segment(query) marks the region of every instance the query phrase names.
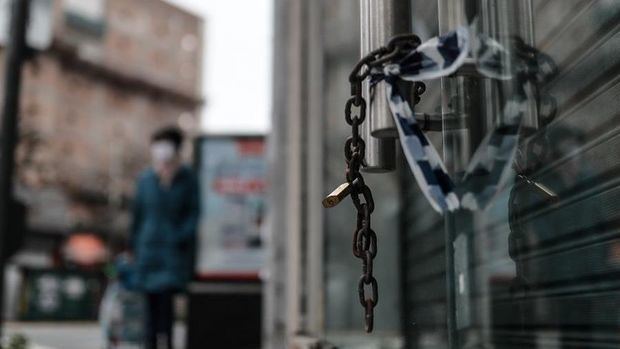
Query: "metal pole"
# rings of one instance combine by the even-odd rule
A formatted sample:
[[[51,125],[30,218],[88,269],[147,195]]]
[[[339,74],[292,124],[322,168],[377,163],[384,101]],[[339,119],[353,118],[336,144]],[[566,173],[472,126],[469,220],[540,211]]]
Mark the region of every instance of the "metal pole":
[[[12,0],[12,12],[6,49],[4,84],[3,89],[3,101],[2,120],[0,140],[0,247],[0,294],[0,338],[2,338],[2,331],[4,323],[3,305],[4,293],[4,269],[5,263],[4,246],[8,232],[10,218],[9,213],[13,190],[14,152],[17,142],[17,127],[21,82],[21,71],[25,59],[26,47],[25,39],[29,8],[29,0]]]
[[[384,45],[395,35],[411,33],[411,12],[410,1],[398,0],[384,0],[380,1],[368,1],[368,13],[369,49],[372,50]],[[384,88],[376,88],[373,102],[369,107],[369,117],[370,131],[373,136],[380,138],[389,138],[394,139],[398,136],[390,110],[387,101]]]
[[[385,103],[385,96],[383,88],[379,88],[379,97],[371,98],[369,85],[366,80],[363,84],[363,95],[369,106],[368,110],[367,121],[362,124],[362,134],[366,143],[365,159],[366,165],[362,170],[371,173],[377,173],[393,171],[396,166],[396,143],[395,138],[378,138],[373,135],[371,131],[371,123],[373,118],[391,118],[391,114]],[[364,56],[374,49],[384,44],[384,42],[371,42],[371,38],[373,37],[371,25],[371,0],[360,0],[360,40],[361,56]],[[379,109],[376,103],[380,104]],[[386,120],[389,124],[390,119]]]

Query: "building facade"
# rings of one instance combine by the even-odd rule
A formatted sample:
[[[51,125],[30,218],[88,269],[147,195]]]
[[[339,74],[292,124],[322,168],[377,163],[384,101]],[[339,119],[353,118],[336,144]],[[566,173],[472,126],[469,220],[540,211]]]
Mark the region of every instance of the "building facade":
[[[615,277],[619,272],[617,216],[620,199],[616,173],[620,160],[616,152],[619,66],[617,61],[620,5],[617,1],[546,0],[466,1],[323,1],[276,1],[274,106],[273,133],[271,139],[273,182],[270,225],[272,253],[266,279],[265,347],[272,348],[452,348],[601,348],[617,346],[620,326],[620,295]],[[376,10],[383,2],[408,7],[409,29],[424,41],[460,27],[495,40],[514,55],[528,52],[536,67],[546,64],[554,69],[527,88],[517,154],[510,164],[510,178],[484,210],[464,210],[443,214],[436,213],[422,194],[400,150],[396,150],[396,170],[386,174],[365,174],[366,181],[376,195],[373,227],[378,237],[378,253],[373,269],[379,285],[380,300],[375,312],[375,331],[365,335],[363,313],[356,293],[362,263],[351,254],[351,240],[355,225],[355,212],[349,200],[327,211],[319,205],[323,197],[344,181],[344,141],[351,131],[344,121],[344,104],[350,95],[348,75],[360,57],[360,36],[373,27],[363,24],[360,3]],[[477,147],[502,119],[504,105],[518,89],[510,78],[502,81],[463,70],[426,84],[426,91],[415,109],[440,125],[426,131],[456,182],[461,180]],[[378,26],[386,32],[393,28],[401,10]]]
[[[127,203],[133,192],[133,181],[138,172],[148,164],[148,145],[151,131],[162,126],[180,124],[188,129],[197,124],[201,106],[202,19],[162,1],[143,0],[135,1],[111,0],[52,0],[51,4],[52,28],[52,41],[49,48],[35,54],[25,67],[16,183],[18,195],[29,207],[28,226],[35,233],[66,234],[80,230],[108,234],[125,234],[127,225]]]

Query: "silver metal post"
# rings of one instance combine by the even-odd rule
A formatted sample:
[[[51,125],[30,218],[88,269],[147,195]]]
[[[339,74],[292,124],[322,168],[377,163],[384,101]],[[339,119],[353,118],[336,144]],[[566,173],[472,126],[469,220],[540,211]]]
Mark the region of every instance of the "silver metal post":
[[[363,94],[368,104],[367,119],[362,125],[362,133],[366,142],[366,167],[362,169],[366,172],[377,173],[395,170],[395,151],[397,134],[389,107],[387,103],[383,86],[379,86],[370,93],[368,83],[363,84]],[[392,36],[410,32],[410,9],[409,1],[395,0],[360,0],[361,14],[360,18],[361,30],[361,55],[363,56],[372,50],[384,45]]]
[[[396,35],[410,33],[411,31],[411,20],[410,1],[396,0],[372,0],[366,1],[368,8],[368,24],[366,30],[362,27],[362,32],[367,31],[369,38],[369,49],[372,50],[387,44],[390,38]],[[370,124],[371,134],[376,137],[381,138],[397,138],[397,132],[389,108],[386,98],[384,88],[380,86],[376,89],[374,101],[369,108]]]

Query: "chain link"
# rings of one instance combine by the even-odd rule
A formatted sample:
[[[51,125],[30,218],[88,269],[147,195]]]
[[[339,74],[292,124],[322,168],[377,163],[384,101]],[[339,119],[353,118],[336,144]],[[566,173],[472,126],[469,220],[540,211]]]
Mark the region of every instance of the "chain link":
[[[360,170],[363,165],[365,156],[365,143],[360,134],[360,125],[366,120],[366,102],[362,95],[361,83],[367,73],[360,74],[356,73],[354,78],[351,82],[352,95],[347,102],[345,108],[345,120],[351,127],[351,136],[345,141],[346,179],[351,186],[350,194],[357,211],[357,222],[353,237],[353,255],[362,260],[363,267],[363,274],[358,284],[358,291],[360,302],[365,311],[365,328],[367,332],[373,331],[374,315],[374,309],[378,302],[378,284],[373,275],[373,260],[376,255],[377,247],[377,240],[376,235],[370,226],[370,218],[374,208],[374,202],[370,188],[366,185]],[[356,69],[368,69],[365,65],[357,65]],[[366,288],[369,288],[369,297],[366,296]]]
[[[362,274],[358,283],[358,294],[360,303],[364,309],[365,329],[367,333],[372,332],[374,325],[374,309],[378,303],[378,283],[373,274],[374,265],[373,263],[378,251],[377,244],[377,236],[371,227],[371,216],[375,208],[372,192],[365,182],[360,170],[365,164],[365,141],[360,135],[360,126],[366,119],[366,102],[362,94],[362,82],[369,76],[371,68],[397,58],[406,50],[417,47],[420,43],[420,39],[414,35],[395,36],[387,45],[371,52],[357,63],[349,77],[351,96],[345,104],[345,120],[351,127],[351,134],[345,142],[344,150],[346,165],[345,177],[350,186],[350,195],[357,212],[357,221],[353,236],[352,250],[354,256],[362,261]],[[425,91],[425,84],[416,82],[414,86],[414,103],[419,103],[419,95]]]

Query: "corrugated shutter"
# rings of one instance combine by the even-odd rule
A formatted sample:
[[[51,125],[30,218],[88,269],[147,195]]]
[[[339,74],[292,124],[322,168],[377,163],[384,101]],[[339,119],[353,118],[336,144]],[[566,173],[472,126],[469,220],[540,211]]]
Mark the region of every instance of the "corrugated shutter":
[[[403,301],[404,310],[403,329],[408,348],[418,348],[439,349],[446,348],[447,343],[446,302],[446,271],[445,238],[443,233],[444,222],[443,217],[429,210],[428,204],[411,176],[405,170],[402,183],[404,203],[401,222],[402,231],[403,287],[404,292]],[[425,343],[425,346],[416,346],[420,343]]]
[[[615,348],[620,346],[620,155],[620,0],[533,0],[532,25],[536,48],[552,57],[559,67],[559,74],[541,88],[557,100],[557,115],[553,121],[525,139],[522,151],[532,153],[537,164],[531,178],[557,193],[560,200],[551,203],[541,192],[522,184],[509,187],[488,210],[470,215],[462,213],[445,223],[443,218],[431,212],[408,174],[404,173],[403,196],[405,205],[402,221],[405,313],[404,328],[409,348],[446,348],[448,332],[453,335],[453,348]],[[533,150],[527,145],[540,139],[543,149]],[[446,228],[448,233],[451,258],[446,258]],[[449,307],[449,289],[455,302]]]
[[[611,348],[620,344],[620,284],[617,280],[620,270],[618,227],[620,215],[620,190],[617,177],[620,161],[618,154],[620,119],[618,113],[620,86],[620,29],[620,2],[616,1],[535,1],[534,24],[537,48],[551,56],[559,66],[559,74],[543,88],[558,101],[558,114],[555,120],[538,133],[547,137],[547,157],[533,177],[558,193],[560,201],[551,205],[530,191],[514,189],[513,194],[517,199],[523,243],[519,255],[523,269],[520,273],[526,290],[503,292],[498,287],[494,295],[494,342],[499,347]]]

